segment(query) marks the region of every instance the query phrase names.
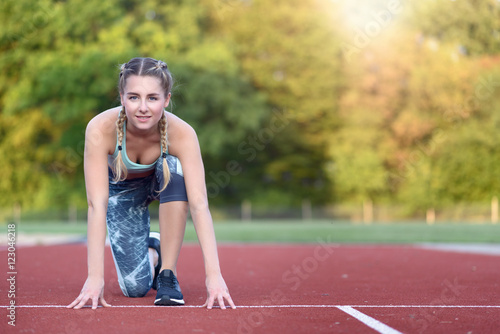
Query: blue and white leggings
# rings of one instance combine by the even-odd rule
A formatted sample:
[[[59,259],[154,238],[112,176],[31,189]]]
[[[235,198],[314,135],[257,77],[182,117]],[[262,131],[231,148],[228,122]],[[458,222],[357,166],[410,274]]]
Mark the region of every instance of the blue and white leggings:
[[[187,196],[181,164],[177,157],[168,155],[167,160],[171,175],[170,182],[164,191],[158,192],[163,182],[162,158],[157,159],[155,172],[149,176],[116,182],[113,182],[113,172],[109,169],[109,197],[106,222],[113,256],[117,272],[119,284],[124,295],[130,297],[142,297],[151,289],[153,280],[151,264],[149,259],[148,246],[150,227],[150,217],[148,207],[152,201],[158,200],[162,203],[173,201],[187,201]]]

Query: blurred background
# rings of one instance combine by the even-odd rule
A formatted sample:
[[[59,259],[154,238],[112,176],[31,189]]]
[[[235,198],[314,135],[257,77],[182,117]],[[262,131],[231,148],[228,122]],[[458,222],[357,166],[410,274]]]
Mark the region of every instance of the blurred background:
[[[85,223],[87,207],[83,173],[84,130],[89,120],[102,111],[119,105],[117,86],[119,65],[138,55],[165,60],[175,79],[171,111],[192,125],[198,133],[205,164],[207,188],[215,221],[266,220],[342,221],[358,223],[420,221],[430,224],[440,222],[497,223],[500,179],[500,0],[429,1],[253,0],[65,0],[1,0],[0,13],[0,221],[55,221]],[[158,212],[154,204],[151,209],[153,219]]]

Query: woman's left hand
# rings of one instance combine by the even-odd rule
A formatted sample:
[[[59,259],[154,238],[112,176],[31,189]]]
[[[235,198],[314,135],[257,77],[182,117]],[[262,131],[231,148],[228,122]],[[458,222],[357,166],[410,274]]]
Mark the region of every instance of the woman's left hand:
[[[206,277],[207,299],[203,307],[207,307],[207,309],[211,309],[217,300],[217,302],[221,309],[226,309],[224,299],[226,299],[228,304],[232,309],[236,309],[236,307],[230,296],[229,291],[223,278],[221,274],[213,276]]]

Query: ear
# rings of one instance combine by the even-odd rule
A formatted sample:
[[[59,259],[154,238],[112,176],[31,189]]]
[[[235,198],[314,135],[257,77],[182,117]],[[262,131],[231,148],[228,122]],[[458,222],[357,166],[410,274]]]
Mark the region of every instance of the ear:
[[[171,96],[171,94],[170,92],[166,98],[164,106],[165,109],[169,104]]]
[[[122,94],[120,92],[120,101],[122,106],[124,106],[124,98]]]

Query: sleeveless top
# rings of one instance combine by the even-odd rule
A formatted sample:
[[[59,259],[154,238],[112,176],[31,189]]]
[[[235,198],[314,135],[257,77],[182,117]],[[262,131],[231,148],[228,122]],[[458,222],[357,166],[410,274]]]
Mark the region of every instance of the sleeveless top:
[[[156,161],[151,164],[147,165],[139,164],[131,161],[128,156],[126,152],[126,122],[124,122],[123,127],[123,134],[124,132],[122,143],[122,159],[126,168],[129,173],[141,173],[150,171],[155,169]],[[119,145],[118,136],[117,132],[117,138],[115,150],[113,154],[108,156],[108,163],[112,166],[115,158],[117,157],[119,151],[118,147]],[[168,148],[167,151],[168,154]]]

